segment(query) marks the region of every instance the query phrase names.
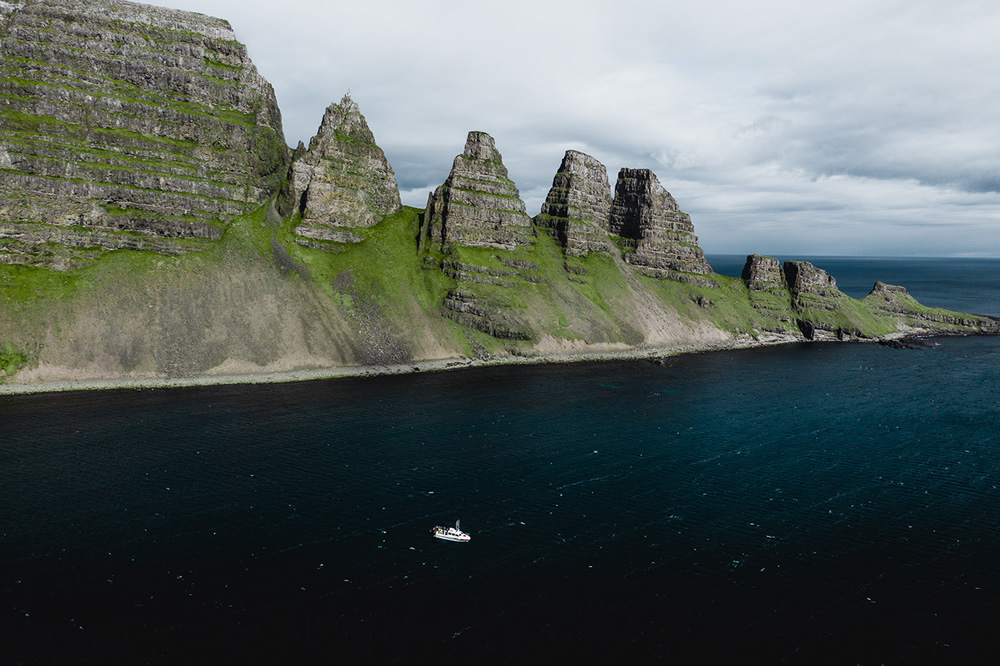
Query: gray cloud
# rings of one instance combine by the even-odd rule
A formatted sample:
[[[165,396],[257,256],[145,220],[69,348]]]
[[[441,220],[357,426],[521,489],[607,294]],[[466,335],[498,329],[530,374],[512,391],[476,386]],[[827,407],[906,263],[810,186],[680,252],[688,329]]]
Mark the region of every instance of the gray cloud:
[[[650,167],[691,215],[706,252],[762,252],[778,254],[963,255],[1000,256],[1000,128],[993,116],[1000,100],[1000,83],[992,71],[1000,58],[1000,7],[972,1],[885,0],[877,3],[848,0],[824,4],[770,0],[754,3],[730,1],[682,2],[509,0],[500,6],[433,0],[421,3],[380,0],[350,4],[289,0],[280,6],[225,0],[162,0],[162,4],[228,18],[279,96],[288,143],[310,140],[326,106],[350,89],[395,169],[406,204],[424,206],[427,191],[443,181],[469,129],[491,132],[532,214],[538,210],[566,148],[582,150],[605,162],[612,180],[620,167]]]

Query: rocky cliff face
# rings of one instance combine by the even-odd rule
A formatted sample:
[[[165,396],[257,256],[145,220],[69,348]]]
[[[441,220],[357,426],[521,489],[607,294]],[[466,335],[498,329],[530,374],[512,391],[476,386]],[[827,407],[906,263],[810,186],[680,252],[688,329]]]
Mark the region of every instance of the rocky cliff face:
[[[662,186],[653,172],[647,169],[631,169],[623,168],[619,174],[610,215],[609,228],[611,233],[634,242],[635,250],[626,257],[629,262],[651,275],[707,284],[710,280],[698,277],[711,275],[712,270],[699,246],[690,217],[681,211],[673,197]]]
[[[795,297],[801,297],[806,294],[811,294],[821,296],[830,296],[839,293],[835,278],[823,270],[816,267],[811,263],[803,261],[785,261],[783,268],[789,289]]]
[[[755,254],[748,257],[742,273],[742,278],[749,289],[753,292],[776,289],[787,289],[780,263],[777,259]]]
[[[795,313],[792,307],[792,300],[781,264],[776,258],[753,254],[748,257],[742,273],[742,279],[747,286],[750,303],[755,310],[761,314],[764,322],[761,329],[774,333],[786,333],[795,327]]]
[[[981,317],[933,310],[923,306],[910,295],[905,287],[876,282],[871,291],[863,300],[877,312],[888,317],[904,315],[912,317],[930,327],[941,324],[977,329],[983,333],[1000,334],[1000,319],[994,318],[985,320]]]
[[[1000,320],[960,314],[922,306],[902,287],[877,283],[869,295],[859,302],[838,290],[834,276],[808,262],[787,260],[782,266],[775,258],[758,255],[749,255],[742,274],[752,306],[761,318],[757,324],[761,330],[784,334],[796,331],[808,340],[867,338],[917,331],[935,331],[944,332],[963,329],[990,334],[1000,331]]]
[[[611,193],[605,166],[593,157],[574,150],[567,150],[539,215],[534,218],[536,225],[552,233],[569,256],[584,256],[591,251],[605,251],[609,249],[608,224],[612,202]]]
[[[87,264],[107,250],[126,248],[177,254],[199,249],[203,242],[218,239],[229,220],[257,206],[286,176],[289,157],[272,88],[259,74],[226,21],[191,13],[114,0],[31,0],[3,4],[0,24],[0,139],[0,262],[68,269]]]
[[[393,170],[375,139],[357,105],[348,94],[338,103],[328,107],[316,136],[312,138],[308,151],[293,162],[291,186],[293,200],[302,217],[296,233],[309,238],[339,240],[351,238],[350,234],[338,233],[335,228],[371,227],[385,217],[399,211],[401,207],[398,189]]]
[[[469,132],[463,155],[456,156],[449,177],[429,197],[423,223],[423,230],[428,241],[443,246],[453,244],[505,248],[509,249],[534,243],[533,229],[515,183],[508,178],[508,172],[492,137],[485,132]]]
[[[359,110],[349,97],[328,109],[316,138],[289,155],[271,88],[258,74],[225,20],[115,0],[0,0],[0,382],[215,376],[364,364],[400,364],[425,360],[698,349],[766,340],[882,338],[902,333],[1000,333],[1000,321],[923,307],[901,288],[879,284],[865,300],[846,297],[829,274],[809,264],[752,255],[741,279],[712,274],[686,216],[649,170],[622,170],[612,205],[602,164],[581,153],[568,151],[536,226],[532,223],[490,135],[472,131],[447,180],[429,199],[427,211],[400,206],[394,176]]]

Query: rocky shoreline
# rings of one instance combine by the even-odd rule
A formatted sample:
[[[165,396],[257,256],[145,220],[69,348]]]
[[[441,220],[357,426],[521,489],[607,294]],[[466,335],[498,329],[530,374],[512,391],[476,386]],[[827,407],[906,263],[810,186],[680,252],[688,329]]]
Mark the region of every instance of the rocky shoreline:
[[[563,363],[628,361],[628,360],[661,362],[666,358],[690,354],[733,351],[805,342],[801,339],[793,336],[772,335],[755,340],[749,338],[714,344],[585,353],[552,354],[533,356],[507,356],[484,359],[456,358],[420,361],[405,364],[344,366],[289,371],[210,375],[168,378],[160,377],[45,381],[17,384],[0,384],[0,396],[85,391],[163,389],[228,385],[289,383],[353,377],[367,377],[449,371],[471,368],[507,365],[539,365]],[[875,343],[898,349],[923,349],[931,346],[925,341],[930,337],[943,337],[940,333],[907,332],[870,340],[854,339],[845,342]]]

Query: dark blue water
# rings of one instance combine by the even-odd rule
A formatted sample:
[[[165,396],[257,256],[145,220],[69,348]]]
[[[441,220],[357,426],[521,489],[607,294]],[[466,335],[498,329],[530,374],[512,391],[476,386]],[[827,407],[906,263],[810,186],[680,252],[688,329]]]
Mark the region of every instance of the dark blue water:
[[[445,373],[276,385],[0,397],[0,663],[422,663],[437,658],[485,663],[653,662],[696,663],[989,663],[1000,608],[1000,338],[945,338],[931,349],[901,350],[865,344],[809,344],[672,358],[664,365],[638,362],[474,369]],[[428,529],[460,519],[473,538],[468,545],[433,540]]]

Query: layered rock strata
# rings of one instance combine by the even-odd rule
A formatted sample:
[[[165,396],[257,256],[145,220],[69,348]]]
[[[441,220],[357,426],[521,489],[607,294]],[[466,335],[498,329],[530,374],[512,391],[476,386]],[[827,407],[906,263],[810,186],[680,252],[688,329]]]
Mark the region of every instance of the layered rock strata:
[[[769,330],[777,332],[797,328],[806,339],[833,337],[841,339],[860,335],[858,328],[850,324],[850,317],[843,312],[853,301],[837,288],[835,278],[823,270],[806,261],[787,261],[781,266],[776,258],[757,255],[749,255],[742,273],[742,278],[749,290],[750,301],[754,308],[777,324]]]
[[[742,278],[748,289],[749,300],[753,308],[765,316],[765,321],[769,318],[773,318],[774,324],[763,329],[776,333],[785,333],[793,328],[795,320],[791,307],[791,298],[785,278],[785,274],[779,261],[775,258],[755,254],[748,256],[742,274]]]
[[[758,325],[764,330],[779,333],[799,332],[807,340],[869,338],[875,335],[916,330],[944,332],[964,329],[984,334],[1000,333],[1000,320],[924,307],[909,295],[905,288],[879,282],[862,301],[852,299],[838,289],[835,278],[823,270],[806,261],[787,261],[781,266],[777,259],[758,255],[749,255],[742,274],[752,307],[762,316]]]
[[[356,104],[347,93],[339,103],[328,106],[318,132],[311,140],[309,148],[292,166],[292,195],[301,215],[301,222],[295,232],[307,238],[339,241],[358,237],[347,234],[331,234],[331,227],[371,227],[384,217],[399,212],[401,205],[398,187],[393,170]]]
[[[819,313],[823,311],[834,313],[850,300],[837,287],[835,278],[823,270],[806,261],[787,261],[782,265],[791,299],[791,308],[798,316],[797,323],[804,336],[809,339],[833,335],[840,339],[858,336],[859,332],[856,327],[845,326],[829,321]]]
[[[783,266],[787,284],[794,298],[801,298],[809,294],[824,297],[833,296],[841,293],[837,287],[836,279],[832,275],[808,262],[804,261],[786,261]]]
[[[535,243],[530,219],[525,212],[525,205],[514,182],[509,177],[493,138],[488,133],[474,131],[469,133],[463,154],[456,157],[451,171],[444,184],[438,187],[429,197],[422,225],[422,236],[427,242],[445,247],[452,244],[495,247],[510,249]]]
[[[923,306],[910,295],[905,287],[876,282],[871,291],[862,301],[873,306],[876,312],[890,316],[903,314],[912,317],[931,326],[942,323],[955,326],[979,328],[981,333],[1000,334],[1000,319],[991,318],[985,323],[981,318],[945,311],[937,311]]]
[[[665,277],[715,285],[709,278],[699,278],[712,274],[712,268],[705,259],[689,216],[681,211],[673,197],[662,186],[653,172],[647,169],[634,169],[622,168],[619,174],[609,220],[609,232],[634,243],[636,249],[625,258],[645,273],[658,277]]]
[[[748,256],[742,274],[742,278],[749,289],[753,292],[767,291],[775,289],[787,289],[784,280],[784,275],[779,261],[774,258],[755,254]]]
[[[609,249],[608,224],[612,203],[610,187],[605,166],[593,157],[574,150],[567,150],[539,215],[534,218],[537,225],[553,234],[569,256],[584,256],[591,251],[605,251]]]
[[[258,72],[226,21],[197,14],[115,0],[37,0],[4,4],[0,20],[0,215],[1,261],[55,267],[73,265],[76,259],[52,251],[50,241],[93,248],[93,253],[136,246],[135,235],[165,239],[218,240],[228,220],[255,207],[278,186],[287,173],[289,155],[273,90]],[[173,253],[196,249],[204,245],[177,241],[146,243],[143,249]]]

